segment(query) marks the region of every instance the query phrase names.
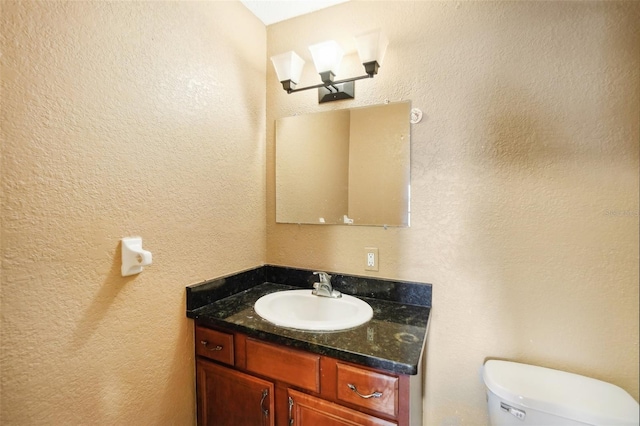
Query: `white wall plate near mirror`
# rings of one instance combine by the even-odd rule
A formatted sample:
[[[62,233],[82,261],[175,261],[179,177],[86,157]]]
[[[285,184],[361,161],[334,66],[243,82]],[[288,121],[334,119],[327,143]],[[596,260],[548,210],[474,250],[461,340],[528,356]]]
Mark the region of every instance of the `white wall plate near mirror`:
[[[384,226],[409,227],[410,183],[410,124],[411,102],[404,101],[373,106],[330,111],[282,118],[276,121],[276,222],[280,223]]]

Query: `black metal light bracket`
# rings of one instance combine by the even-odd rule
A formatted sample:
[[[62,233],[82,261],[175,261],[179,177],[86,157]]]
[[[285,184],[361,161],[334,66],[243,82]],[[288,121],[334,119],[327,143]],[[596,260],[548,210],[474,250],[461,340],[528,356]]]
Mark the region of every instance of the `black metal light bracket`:
[[[366,75],[335,81],[334,80],[335,75],[331,72],[320,73],[323,83],[296,89],[296,83],[291,80],[281,81],[283,88],[288,94],[313,89],[318,89],[318,102],[321,103],[329,102],[338,100],[351,99],[355,98],[355,81],[363,79],[372,78],[378,73],[379,66],[376,60],[362,64],[365,68]]]

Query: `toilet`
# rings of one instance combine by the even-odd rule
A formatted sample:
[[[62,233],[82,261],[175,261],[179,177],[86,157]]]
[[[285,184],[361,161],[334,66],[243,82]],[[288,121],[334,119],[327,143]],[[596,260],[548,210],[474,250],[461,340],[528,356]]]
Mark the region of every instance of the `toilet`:
[[[609,383],[579,375],[537,366],[506,361],[490,360],[484,364],[482,375],[486,387],[490,426],[577,426],[590,425],[597,426],[640,425],[639,404],[629,394],[619,387]]]

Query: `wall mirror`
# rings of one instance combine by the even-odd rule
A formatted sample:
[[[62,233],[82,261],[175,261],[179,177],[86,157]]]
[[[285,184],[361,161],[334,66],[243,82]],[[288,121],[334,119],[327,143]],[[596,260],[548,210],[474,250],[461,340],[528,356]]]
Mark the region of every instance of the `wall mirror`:
[[[410,101],[396,103],[315,113],[282,118],[276,121],[276,223],[387,226],[409,227],[410,185]]]

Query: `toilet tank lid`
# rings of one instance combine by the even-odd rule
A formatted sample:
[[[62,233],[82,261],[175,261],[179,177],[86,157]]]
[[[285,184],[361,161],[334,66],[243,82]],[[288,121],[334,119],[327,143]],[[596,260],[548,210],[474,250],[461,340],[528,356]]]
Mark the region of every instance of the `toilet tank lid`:
[[[532,365],[496,360],[490,360],[485,363],[483,370],[483,377],[485,384],[490,391],[505,401],[561,417],[590,424],[611,426],[624,425],[639,425],[639,405],[628,393],[619,387],[609,383],[575,374]]]

